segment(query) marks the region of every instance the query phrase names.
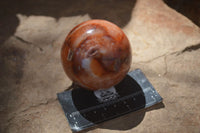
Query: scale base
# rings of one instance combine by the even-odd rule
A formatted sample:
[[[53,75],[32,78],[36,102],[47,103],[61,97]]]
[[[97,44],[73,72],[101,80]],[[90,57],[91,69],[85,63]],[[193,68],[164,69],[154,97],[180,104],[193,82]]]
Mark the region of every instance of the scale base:
[[[145,76],[140,69],[136,69],[136,70],[129,72],[123,80],[118,84],[114,86],[109,89],[103,90],[92,91],[81,88],[77,88],[70,90],[68,90],[58,94],[58,99],[64,111],[72,131],[74,132],[78,132],[96,125],[96,124],[118,117],[128,113],[152,106],[153,105],[162,102],[162,98],[154,88]]]

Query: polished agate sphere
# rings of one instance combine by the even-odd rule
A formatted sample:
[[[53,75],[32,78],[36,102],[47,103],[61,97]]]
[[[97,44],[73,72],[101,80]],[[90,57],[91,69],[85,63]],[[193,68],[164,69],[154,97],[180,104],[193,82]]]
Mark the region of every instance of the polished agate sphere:
[[[62,47],[61,53],[62,63],[65,71],[69,78],[76,84],[86,89],[92,90],[105,89],[109,88],[115,85],[121,81],[125,76],[130,68],[131,60],[131,50],[129,41],[124,33],[119,27],[112,23],[104,20],[91,20],[82,23],[78,25],[71,30],[66,38],[64,43]]]

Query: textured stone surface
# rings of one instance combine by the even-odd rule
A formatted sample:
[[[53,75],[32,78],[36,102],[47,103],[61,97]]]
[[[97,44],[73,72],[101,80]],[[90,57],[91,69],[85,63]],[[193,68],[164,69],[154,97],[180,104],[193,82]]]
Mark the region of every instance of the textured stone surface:
[[[131,42],[133,55],[133,60],[131,70],[140,67],[164,99],[163,104],[158,105],[148,109],[126,115],[104,123],[85,132],[91,133],[95,132],[102,133],[106,132],[111,133],[121,132],[125,133],[138,132],[166,133],[171,132],[180,132],[187,133],[189,132],[200,133],[200,95],[200,59],[200,28],[194,24],[187,18],[166,5],[162,0],[138,0],[133,3],[129,1],[124,2],[117,2],[111,5],[111,1],[99,3],[89,1],[85,9],[79,10],[80,5],[70,3],[74,8],[69,7],[55,12],[53,7],[50,2],[46,7],[36,6],[38,4],[28,4],[23,1],[21,6],[17,6],[12,10],[7,8],[3,1],[2,8],[6,8],[5,13],[3,18],[8,21],[8,27],[16,26],[15,30],[7,28],[0,28],[5,30],[5,35],[0,37],[1,42],[0,47],[0,132],[4,133],[25,133],[33,132],[44,133],[71,132],[63,112],[56,98],[56,93],[63,91],[71,85],[71,81],[68,79],[63,70],[60,59],[60,49],[65,37],[72,27],[86,20],[97,18],[103,18],[112,21],[122,27]],[[94,5],[104,3],[105,10],[100,10],[101,4],[95,8]],[[108,9],[117,11],[112,17],[108,16],[112,14]],[[9,18],[9,13],[15,15],[15,19]],[[17,25],[9,21],[18,19]],[[123,4],[123,8],[115,9]],[[119,16],[125,17],[123,22]],[[7,24],[3,20],[1,25]],[[66,4],[62,1],[59,5]],[[47,8],[50,12],[45,12]],[[127,15],[124,16],[124,10]],[[67,16],[62,15],[67,13]],[[90,10],[93,5],[92,11]]]
[[[136,62],[147,61],[157,57],[163,55],[182,50],[186,47],[191,45],[195,45],[200,42],[200,31],[198,27],[185,17],[175,11],[171,9],[167,6],[160,0],[153,0],[155,1],[150,0],[144,1],[146,0],[140,0],[136,2],[136,6],[133,10],[130,22],[124,28],[124,29],[132,43],[133,51],[133,61]]]

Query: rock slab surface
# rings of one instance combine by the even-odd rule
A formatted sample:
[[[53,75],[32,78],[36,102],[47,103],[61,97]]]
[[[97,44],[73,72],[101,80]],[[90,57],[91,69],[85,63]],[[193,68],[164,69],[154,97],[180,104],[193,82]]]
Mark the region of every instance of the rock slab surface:
[[[71,132],[61,107],[57,99],[56,94],[63,91],[71,85],[71,81],[68,79],[63,70],[60,59],[60,49],[65,37],[72,28],[78,24],[84,21],[96,18],[106,19],[117,24],[124,30],[130,41],[132,48],[132,60],[131,71],[139,67],[143,71],[156,89],[164,99],[163,104],[157,105],[148,109],[126,115],[101,124],[96,127],[84,132],[93,133],[130,133],[134,132],[167,133],[186,133],[190,132],[195,133],[200,133],[200,47],[200,28],[189,19],[171,8],[161,0],[139,0],[135,1],[125,1],[113,3],[112,1],[106,1],[98,2],[88,1],[84,9],[78,8],[82,5],[70,3],[68,4],[77,8],[66,7],[56,13],[52,5],[55,4],[52,0],[44,7],[42,1],[38,1],[40,5],[37,9],[34,4],[27,3],[23,1],[14,8],[10,9],[6,7],[4,2],[0,2],[2,7],[6,12],[0,16],[7,20],[13,20],[11,15],[9,19],[9,13],[14,14],[18,24],[10,35],[9,28],[1,38],[0,51],[0,132],[5,133],[52,133]],[[13,27],[12,23],[8,21],[7,25]],[[62,3],[54,6],[62,6]],[[24,4],[30,5],[25,8]],[[120,20],[122,15],[124,21]],[[4,25],[4,21],[2,21],[1,26]],[[111,12],[108,11],[113,11],[113,17]],[[45,10],[48,9],[50,13]],[[123,14],[124,10],[126,15]]]

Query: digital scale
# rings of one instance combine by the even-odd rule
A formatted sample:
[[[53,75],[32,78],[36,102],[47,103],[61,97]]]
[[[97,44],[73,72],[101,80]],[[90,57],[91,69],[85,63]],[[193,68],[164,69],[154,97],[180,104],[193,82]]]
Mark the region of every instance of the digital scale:
[[[63,109],[68,121],[72,131],[74,132],[78,132],[88,128],[94,126],[99,123],[121,116],[130,112],[133,112],[141,109],[146,108],[158,103],[162,102],[162,98],[154,88],[145,76],[140,69],[136,69],[136,70],[129,72],[123,80],[118,84],[114,86],[109,89],[103,90],[91,91],[84,89],[80,88],[76,88],[71,90],[68,90],[58,94],[58,99]]]

